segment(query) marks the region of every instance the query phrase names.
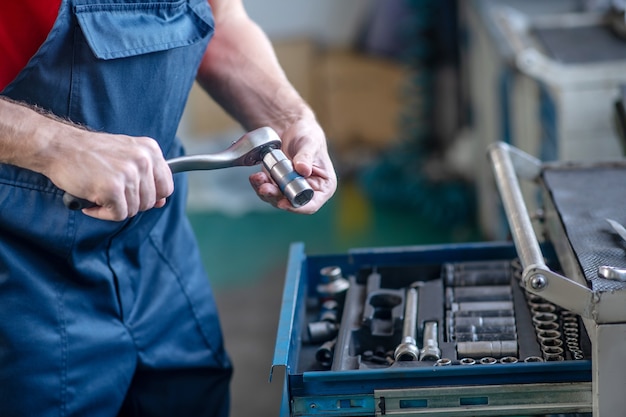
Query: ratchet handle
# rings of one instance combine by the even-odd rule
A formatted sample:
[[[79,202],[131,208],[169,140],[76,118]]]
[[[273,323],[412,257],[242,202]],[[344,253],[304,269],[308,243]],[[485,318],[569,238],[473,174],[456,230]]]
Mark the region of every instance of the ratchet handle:
[[[264,166],[268,171],[282,192],[290,202],[293,207],[297,208],[306,204],[313,198],[314,192],[312,188],[306,180],[296,172],[290,160],[278,149],[268,147],[265,151],[262,160]],[[215,162],[209,160],[210,164],[203,160],[201,156],[191,156],[172,159],[168,161],[173,173],[201,169],[217,169],[222,166],[216,166]],[[80,210],[97,206],[96,204],[86,199],[76,197],[66,192],[63,196],[63,202],[66,207],[71,210]],[[259,164],[261,161],[255,161],[251,164]]]
[[[184,171],[203,170],[212,170],[238,166],[252,166],[262,163],[282,192],[294,207],[299,207],[309,202],[313,196],[313,190],[305,179],[296,172],[290,160],[280,151],[281,141],[277,133],[271,127],[262,127],[247,133],[229,146],[226,150],[213,154],[185,156],[169,159],[167,162],[173,174]],[[93,202],[75,197],[65,192],[63,200],[66,207],[72,210],[79,210],[97,206]]]

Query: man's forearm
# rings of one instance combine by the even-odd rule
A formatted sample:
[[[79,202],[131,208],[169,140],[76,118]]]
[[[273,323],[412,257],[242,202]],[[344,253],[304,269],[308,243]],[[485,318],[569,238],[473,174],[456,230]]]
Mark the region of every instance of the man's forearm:
[[[281,128],[300,117],[313,117],[313,113],[288,80],[277,59],[270,41],[262,30],[244,14],[231,18],[216,18],[216,34],[206,52],[198,74],[198,81],[208,93],[247,129],[252,129],[265,125],[270,125],[280,132]]]
[[[90,200],[97,205],[87,214],[106,220],[121,220],[153,207],[162,207],[165,203],[165,198],[173,192],[172,174],[157,142],[150,137],[133,137],[125,135],[91,131],[33,108],[5,99],[0,99],[0,162],[19,166],[45,175],[58,187],[78,197]]]
[[[46,115],[39,110],[11,100],[0,95],[0,162],[18,166],[42,173],[46,171],[51,155],[50,151],[55,145],[55,138],[58,137],[58,132],[63,124],[50,115]],[[68,134],[75,128],[67,125]]]

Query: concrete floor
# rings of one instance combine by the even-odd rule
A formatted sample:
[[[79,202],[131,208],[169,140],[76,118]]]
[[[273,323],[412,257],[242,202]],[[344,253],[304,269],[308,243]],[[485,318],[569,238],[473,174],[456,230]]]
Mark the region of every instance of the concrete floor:
[[[262,277],[254,284],[218,291],[216,295],[221,315],[226,346],[234,363],[234,371],[232,387],[232,400],[231,417],[278,417],[283,381],[280,373],[270,384],[269,377],[273,356],[281,299],[282,285],[284,278],[281,269]]]
[[[322,254],[341,253],[351,248],[360,247],[394,246],[472,241],[481,239],[472,227],[442,227],[426,218],[420,217],[407,207],[387,207],[371,201],[356,184],[348,182],[341,184],[335,197],[314,216],[302,216],[270,210],[245,213],[235,216],[214,211],[189,213],[216,296],[227,348],[234,363],[235,370],[232,386],[232,417],[277,417],[282,394],[283,376],[280,371],[270,384],[269,375],[273,357],[289,248],[292,242],[304,242],[307,254]]]

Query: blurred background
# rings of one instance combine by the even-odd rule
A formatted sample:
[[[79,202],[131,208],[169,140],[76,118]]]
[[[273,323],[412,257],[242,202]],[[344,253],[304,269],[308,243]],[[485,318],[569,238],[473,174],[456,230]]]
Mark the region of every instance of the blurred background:
[[[502,139],[543,160],[605,159],[623,155],[619,126],[622,85],[626,76],[626,51],[617,24],[607,29],[607,17],[614,13],[610,0],[244,0],[249,14],[268,34],[289,79],[313,108],[325,131],[340,181],[335,197],[313,217],[282,213],[257,200],[246,178],[259,167],[190,173],[189,213],[217,299],[227,346],[235,365],[232,417],[277,416],[282,389],[282,375],[268,382],[274,347],[289,248],[292,242],[304,242],[307,254],[341,253],[351,248],[419,245],[507,239],[509,235],[485,153],[488,144]],[[246,132],[194,85],[179,132],[190,154],[221,151]],[[519,61],[528,50],[539,53],[539,61]]]

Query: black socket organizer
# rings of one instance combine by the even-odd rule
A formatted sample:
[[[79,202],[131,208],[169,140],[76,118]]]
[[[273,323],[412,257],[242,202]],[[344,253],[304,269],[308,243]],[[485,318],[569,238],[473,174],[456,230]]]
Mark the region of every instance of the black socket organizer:
[[[460,366],[579,360],[590,359],[590,343],[579,317],[537,296],[527,293],[518,285],[522,272],[517,259],[507,260],[448,262],[438,265],[368,267],[359,270],[355,277],[343,277],[339,266],[323,267],[320,276],[327,279],[323,272],[329,269],[336,271],[335,282],[343,282],[334,294],[327,292],[328,282],[317,286],[326,289],[309,300],[303,345],[315,349],[315,363],[307,359],[308,369],[338,371],[400,367]],[[418,355],[401,358],[396,350],[403,344],[408,288],[416,288],[418,292],[414,334],[410,342],[415,343]],[[436,323],[436,331],[429,337],[426,333],[427,323]],[[431,351],[429,356],[423,355],[425,349],[430,345]]]
[[[457,409],[461,415],[523,415],[590,412],[591,351],[589,339],[579,317],[523,290],[518,283],[522,272],[513,246],[508,243],[479,243],[453,246],[365,249],[354,250],[345,255],[307,256],[301,243],[292,245],[273,365],[286,367],[282,416],[314,416],[435,415]],[[559,265],[550,265],[557,272]]]

